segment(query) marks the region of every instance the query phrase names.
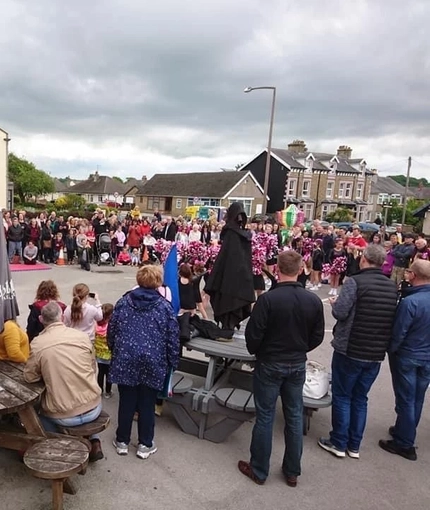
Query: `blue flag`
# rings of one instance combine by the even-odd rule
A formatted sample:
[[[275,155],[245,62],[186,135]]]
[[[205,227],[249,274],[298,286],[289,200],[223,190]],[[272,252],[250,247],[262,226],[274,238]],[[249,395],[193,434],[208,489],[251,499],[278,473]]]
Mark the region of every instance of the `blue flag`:
[[[178,314],[180,307],[180,303],[178,281],[178,270],[177,251],[177,247],[175,243],[171,248],[171,249],[165,262],[164,269],[164,285],[168,287],[171,291],[172,297],[172,301],[171,303],[174,310],[175,314]]]

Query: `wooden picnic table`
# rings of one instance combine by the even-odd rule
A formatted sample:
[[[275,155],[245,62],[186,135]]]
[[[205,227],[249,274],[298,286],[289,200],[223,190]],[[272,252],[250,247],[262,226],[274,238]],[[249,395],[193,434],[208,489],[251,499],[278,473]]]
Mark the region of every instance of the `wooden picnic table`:
[[[0,361],[0,415],[17,413],[27,433],[32,436],[46,437],[46,434],[35,410],[34,405],[45,390],[45,386],[43,382],[33,383],[27,383],[24,379],[23,371],[25,365],[22,363],[15,363],[7,361]],[[0,447],[8,448],[18,450],[25,450],[29,445],[29,441],[24,438],[20,442],[18,437],[9,441],[7,437],[7,433],[0,431]]]
[[[49,438],[64,439],[69,440],[69,437],[58,434],[48,433],[44,430],[34,406],[38,401],[45,390],[45,386],[43,382],[31,383],[27,383],[24,378],[24,363],[17,363],[0,360],[0,416],[17,413],[20,421],[25,431],[6,425],[0,424],[0,447],[24,452],[34,445]],[[64,492],[71,494],[76,494],[76,489],[68,478],[64,483]]]

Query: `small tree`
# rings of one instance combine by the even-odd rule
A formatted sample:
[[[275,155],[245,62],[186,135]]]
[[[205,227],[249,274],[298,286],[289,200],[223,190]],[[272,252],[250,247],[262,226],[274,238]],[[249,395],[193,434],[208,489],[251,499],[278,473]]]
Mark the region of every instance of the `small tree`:
[[[353,220],[354,216],[353,212],[349,209],[345,207],[338,207],[336,210],[331,213],[327,214],[326,219],[326,221],[331,222],[346,222],[351,221]]]
[[[64,210],[79,209],[83,207],[86,203],[85,199],[81,196],[76,194],[68,194],[55,200],[55,207],[59,210]]]
[[[54,180],[45,172],[36,168],[36,166],[32,163],[23,158],[19,158],[14,154],[10,152],[8,159],[8,170],[9,178],[14,184],[15,191],[19,197],[21,203],[25,202],[32,197],[35,199],[39,196],[54,192]]]

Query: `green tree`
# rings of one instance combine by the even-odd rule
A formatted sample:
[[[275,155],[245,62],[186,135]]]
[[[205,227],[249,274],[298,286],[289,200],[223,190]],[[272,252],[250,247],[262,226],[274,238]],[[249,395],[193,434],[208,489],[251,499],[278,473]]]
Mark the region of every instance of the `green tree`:
[[[54,180],[45,172],[36,168],[36,166],[32,163],[23,158],[19,158],[14,154],[10,152],[8,162],[8,168],[9,178],[14,184],[15,191],[19,197],[22,204],[32,197],[36,200],[38,196],[39,196],[54,192]]]
[[[430,182],[426,181],[428,180],[424,178],[418,178],[410,177],[409,184],[410,187],[418,187],[421,185],[424,187],[430,187]],[[407,179],[405,175],[399,174],[401,175],[397,175],[387,176],[389,177],[395,181],[403,186],[406,186],[406,179]]]
[[[55,207],[59,210],[72,210],[79,209],[85,205],[86,203],[85,199],[81,196],[76,194],[71,193],[58,198],[55,202]]]
[[[121,183],[123,183],[123,180],[119,177],[117,176],[113,176],[112,178],[117,181]]]
[[[327,214],[326,219],[326,221],[331,222],[345,222],[352,221],[354,217],[354,216],[353,212],[349,209],[345,207],[338,207],[331,213]]]

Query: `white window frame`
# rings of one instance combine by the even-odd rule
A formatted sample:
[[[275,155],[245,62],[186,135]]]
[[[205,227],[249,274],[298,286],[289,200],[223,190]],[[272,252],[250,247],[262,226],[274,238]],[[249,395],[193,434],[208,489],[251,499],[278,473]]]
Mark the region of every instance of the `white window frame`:
[[[326,198],[330,199],[333,198],[334,192],[335,182],[333,181],[328,181],[327,183],[326,194]]]
[[[297,186],[297,179],[295,178],[293,179],[289,179],[287,183],[287,197],[294,197],[296,196]]]
[[[391,194],[390,196],[390,200],[396,200],[400,206],[402,203],[402,195],[398,194]]]
[[[357,183],[356,194],[356,198],[359,199],[363,199],[364,183],[359,183],[361,182]]]
[[[176,198],[176,209],[182,209],[182,199],[178,198],[177,200]]]
[[[200,197],[198,206],[199,205],[206,207],[220,207],[221,205],[221,200],[216,198],[201,198]],[[192,206],[196,205],[194,202],[194,197],[188,197],[187,202],[187,206]]]
[[[301,196],[307,198],[311,196],[310,194],[311,192],[311,187],[312,181],[310,180],[304,180],[302,184],[302,191]],[[305,186],[306,185],[308,186]]]
[[[352,194],[353,184],[352,182],[346,182],[345,185],[345,193],[344,198],[346,199],[350,199],[352,198]]]
[[[312,203],[306,203],[304,204],[303,205],[303,210],[305,217],[308,221],[313,219],[314,213],[314,204]],[[309,215],[308,213],[309,211]]]
[[[389,194],[387,193],[379,193],[378,196],[377,203],[378,205],[382,205],[384,202],[388,202],[389,200]]]
[[[98,202],[101,203],[105,200],[104,199],[103,195],[98,195]]]
[[[239,198],[236,199],[233,198],[229,199],[229,205],[231,205],[235,202],[236,202],[240,201],[243,205],[246,215],[247,213],[248,218],[252,216],[252,211],[253,199]]]

